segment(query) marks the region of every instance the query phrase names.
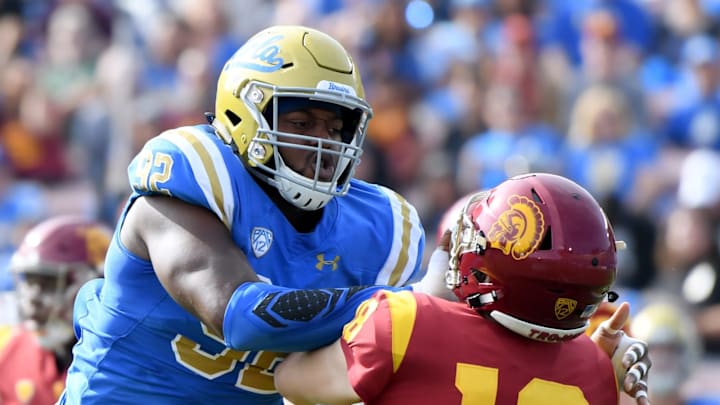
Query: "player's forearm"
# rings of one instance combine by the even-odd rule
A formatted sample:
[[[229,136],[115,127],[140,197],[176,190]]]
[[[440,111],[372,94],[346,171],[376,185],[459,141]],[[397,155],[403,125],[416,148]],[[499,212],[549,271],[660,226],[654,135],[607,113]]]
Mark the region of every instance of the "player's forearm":
[[[347,404],[361,402],[360,397],[355,393],[347,374],[347,367],[340,340],[336,340],[333,344],[308,352],[299,352],[291,353],[277,368],[275,372],[275,385],[281,395],[297,405],[304,404]]]
[[[295,289],[256,282],[243,284],[238,287],[231,298],[225,311],[223,333],[226,345],[237,350],[270,350],[284,352],[307,351],[330,343],[339,338],[344,324],[351,320],[358,305],[379,289],[399,290],[403,289],[384,286],[372,286],[319,289]]]

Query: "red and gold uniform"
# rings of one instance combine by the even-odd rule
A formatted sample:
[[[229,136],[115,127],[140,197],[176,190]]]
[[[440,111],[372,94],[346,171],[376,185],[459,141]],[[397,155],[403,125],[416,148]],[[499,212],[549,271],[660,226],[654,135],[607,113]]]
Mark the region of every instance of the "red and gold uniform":
[[[345,327],[342,342],[350,380],[357,394],[368,404],[504,404],[606,405],[619,403],[612,365],[608,357],[585,335],[559,343],[546,343],[528,339],[509,330],[494,321],[484,318],[464,303],[456,303],[406,291],[395,293],[386,291],[377,293],[359,309],[355,319]]]
[[[64,387],[65,371],[59,371],[56,362],[55,356],[53,352],[41,347],[33,333],[19,326],[0,326],[0,404],[5,405],[47,405],[55,403]]]

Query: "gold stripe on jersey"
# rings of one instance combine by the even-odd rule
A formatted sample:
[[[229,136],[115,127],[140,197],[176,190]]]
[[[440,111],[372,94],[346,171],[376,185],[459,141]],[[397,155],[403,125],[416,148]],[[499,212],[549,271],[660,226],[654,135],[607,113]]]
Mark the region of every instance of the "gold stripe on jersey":
[[[0,325],[0,353],[3,351],[10,341],[13,336],[14,336],[15,332],[11,325]]]
[[[410,340],[414,326],[417,312],[417,303],[414,296],[411,291],[389,292],[385,293],[391,319],[391,337],[393,368],[394,373],[398,370],[405,356]]]
[[[224,207],[223,194],[218,175],[215,169],[212,158],[200,140],[193,134],[189,132],[181,130],[175,131],[186,140],[193,148],[201,160],[210,182],[213,197],[222,217],[221,219],[226,227],[230,228],[230,223],[228,217],[228,213],[225,212]]]
[[[392,217],[392,229],[390,249],[385,259],[383,266],[376,279],[375,283],[385,285],[404,285],[408,281],[420,264],[418,261],[423,248],[422,243],[424,232],[415,208],[398,193],[386,187],[378,186],[379,190],[384,193],[389,203]]]
[[[410,210],[407,202],[403,197],[396,193],[396,195],[401,204],[402,230],[401,247],[396,265],[392,271],[389,280],[389,285],[396,285],[400,279],[408,262],[408,253],[410,241],[410,233],[411,223],[409,218]]]

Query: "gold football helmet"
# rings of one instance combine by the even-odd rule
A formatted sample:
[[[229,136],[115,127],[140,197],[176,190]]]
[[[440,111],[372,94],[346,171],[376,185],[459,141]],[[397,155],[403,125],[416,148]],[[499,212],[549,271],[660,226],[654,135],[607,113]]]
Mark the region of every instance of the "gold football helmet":
[[[651,397],[656,399],[676,393],[694,370],[700,360],[702,352],[702,342],[692,318],[692,313],[673,297],[664,294],[655,296],[647,304],[634,318],[631,324],[631,329],[633,336],[647,342],[652,358],[652,370],[650,390]]]
[[[253,36],[227,61],[218,80],[216,97],[215,114],[212,124],[218,134],[256,175],[276,188],[287,201],[304,210],[316,210],[326,205],[334,196],[347,194],[355,168],[359,162],[368,122],[372,115],[372,110],[364,98],[364,92],[359,73],[351,57],[339,42],[323,32],[300,26],[274,26],[266,29]],[[329,104],[340,113],[343,123],[342,140],[322,139],[311,136],[278,131],[278,116],[284,105],[296,103],[300,100],[322,105]],[[316,151],[314,178],[305,177],[286,165],[278,147]],[[332,176],[328,179],[319,177],[321,165],[329,155],[336,162]]]

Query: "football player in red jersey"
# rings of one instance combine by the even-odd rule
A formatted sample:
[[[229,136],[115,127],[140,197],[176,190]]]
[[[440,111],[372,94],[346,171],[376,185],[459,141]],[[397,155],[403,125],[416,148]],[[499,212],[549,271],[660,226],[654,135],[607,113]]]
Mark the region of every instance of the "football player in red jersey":
[[[111,236],[111,230],[100,223],[73,216],[58,216],[40,223],[30,230],[11,259],[10,270],[15,276],[20,324],[0,326],[0,404],[30,404],[41,405],[55,403],[64,386],[66,370],[71,360],[71,350],[75,337],[72,327],[72,312],[75,295],[80,286],[89,279],[102,276],[102,266]]]
[[[540,173],[515,177],[488,191],[471,196],[461,211],[449,240],[449,255],[431,260],[450,260],[446,281],[461,303],[409,292],[379,292],[359,308],[353,321],[346,325],[342,338],[334,344],[313,352],[292,354],[282,363],[275,375],[278,390],[295,404],[315,403],[420,404],[617,404],[619,400],[614,362],[630,376],[624,388],[636,397],[638,404],[647,404],[647,372],[650,364],[645,346],[617,331],[629,317],[629,304],[621,304],[615,314],[599,327],[592,339],[584,334],[592,315],[610,295],[616,272],[617,246],[612,229],[598,203],[585,189],[563,177]]]

